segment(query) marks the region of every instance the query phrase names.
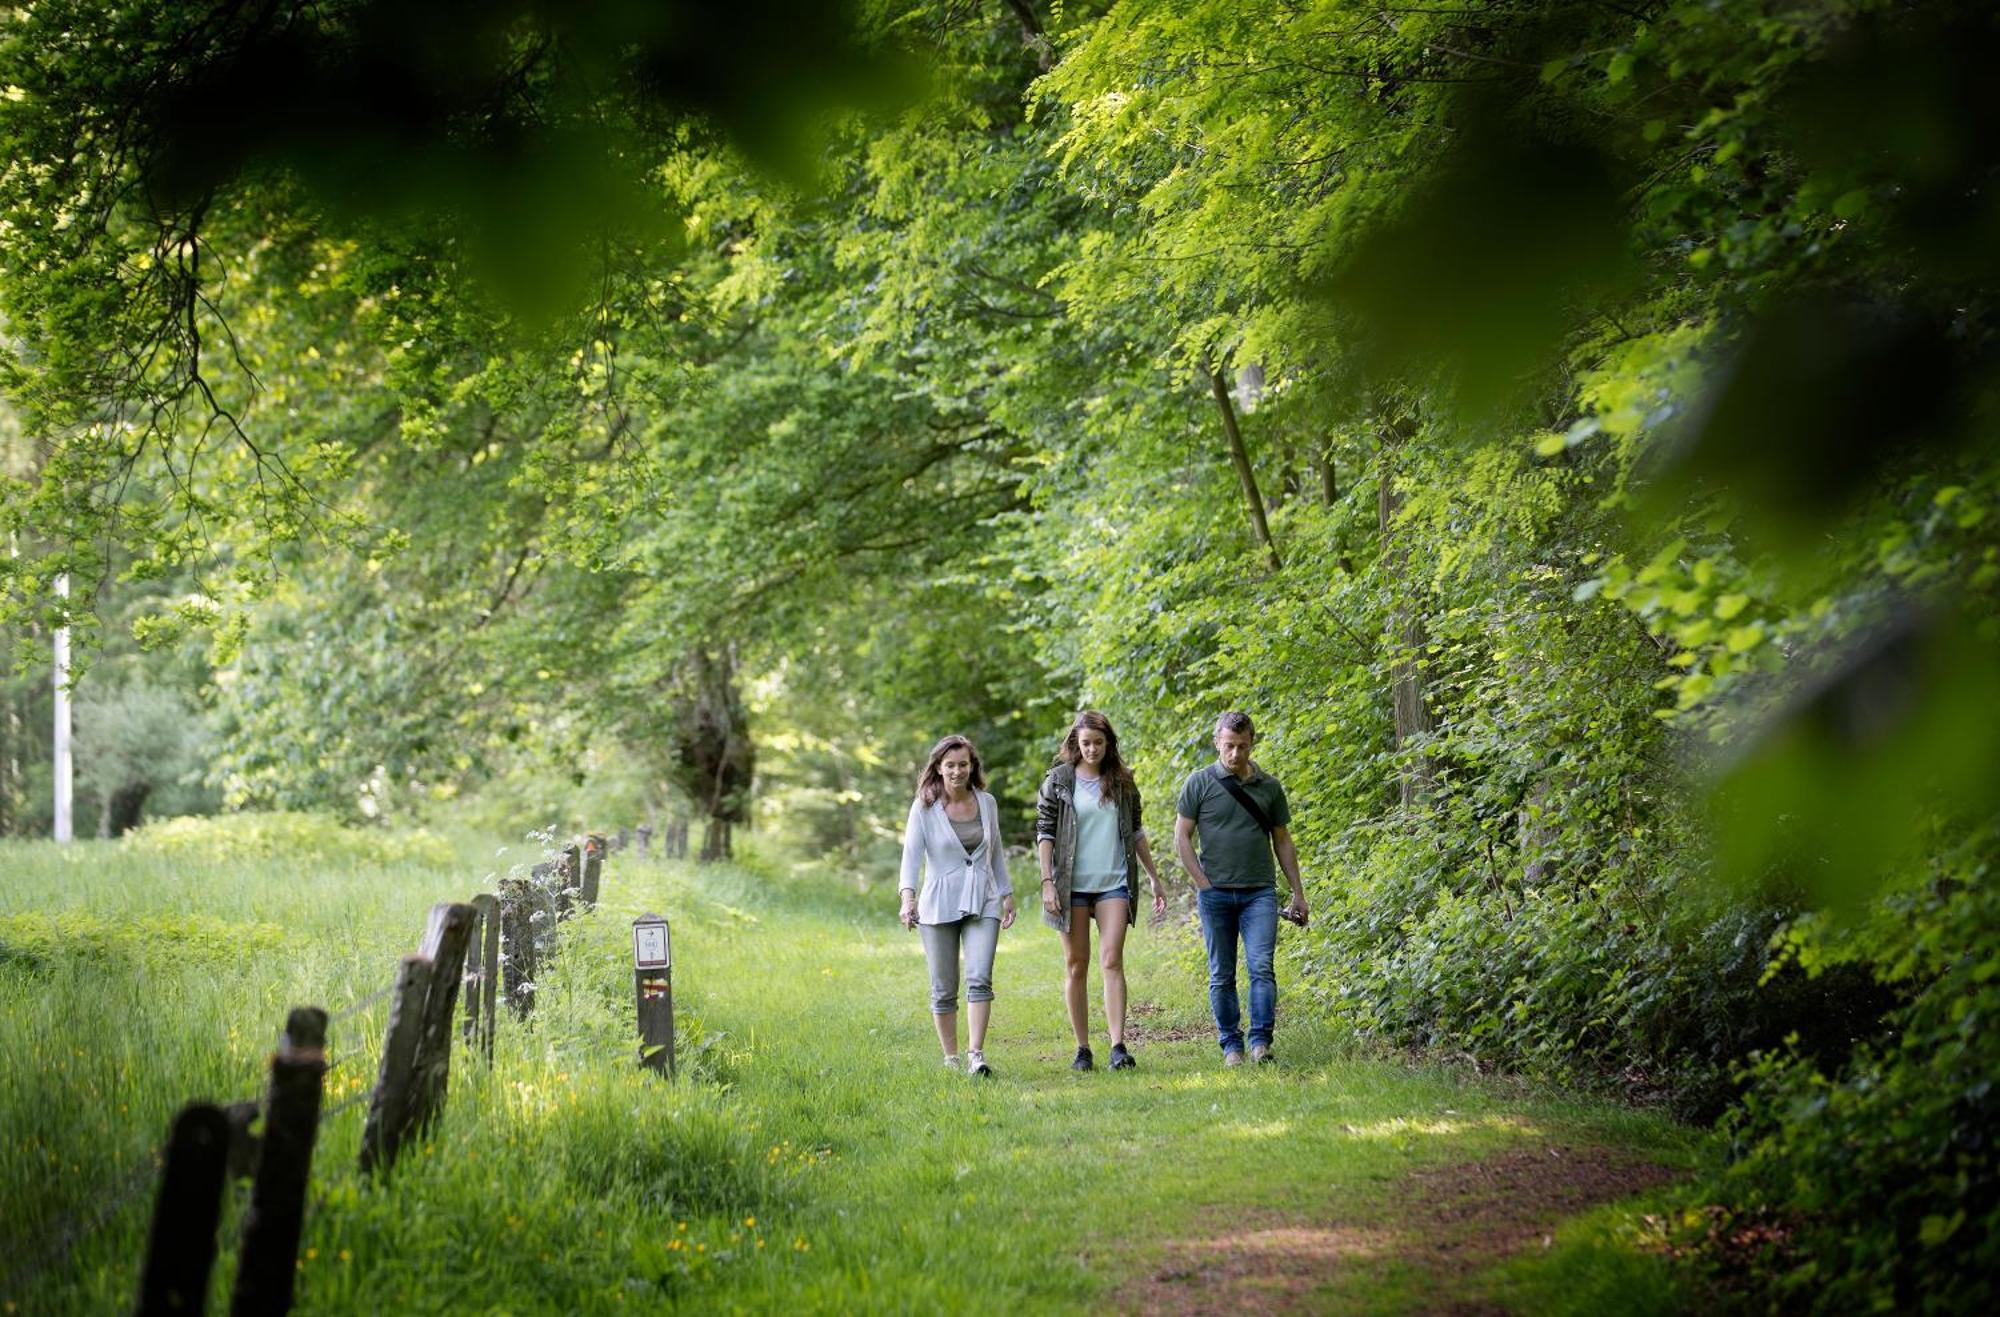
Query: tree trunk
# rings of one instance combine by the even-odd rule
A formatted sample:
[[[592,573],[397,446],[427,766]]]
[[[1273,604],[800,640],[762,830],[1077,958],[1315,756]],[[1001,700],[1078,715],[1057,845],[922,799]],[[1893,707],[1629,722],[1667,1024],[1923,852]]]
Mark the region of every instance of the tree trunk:
[[[108,793],[103,802],[100,819],[99,836],[104,839],[112,839],[122,836],[137,827],[140,821],[144,804],[152,789],[150,783],[128,783]]]
[[[1211,363],[1206,363],[1212,395],[1221,418],[1233,466],[1238,477],[1254,539],[1265,549],[1271,570],[1275,573],[1282,570],[1282,562],[1269,528],[1264,505],[1238,424],[1234,406],[1222,375]]]
[[[691,654],[680,675],[672,778],[683,794],[707,814],[701,860],[729,859],[732,849],[732,825],[747,821],[749,793],[754,771],[754,747],[748,728],[747,712],[736,687],[734,654],[726,649],[717,654],[700,649]]]
[[[1389,646],[1393,657],[1391,672],[1395,744],[1403,759],[1398,784],[1400,803],[1406,808],[1429,799],[1435,788],[1435,767],[1427,751],[1407,752],[1412,742],[1426,740],[1435,728],[1425,695],[1420,660],[1428,639],[1414,600],[1415,586],[1409,579],[1408,552],[1393,524],[1402,499],[1395,487],[1398,450],[1409,435],[1401,422],[1390,421],[1384,425],[1378,501],[1378,524],[1382,542],[1382,558],[1395,602],[1391,615]]]
[[[25,721],[21,715],[19,695],[9,688],[4,695],[4,721],[0,721],[0,837],[13,835],[19,828],[23,792],[22,779],[22,744],[24,737]]]

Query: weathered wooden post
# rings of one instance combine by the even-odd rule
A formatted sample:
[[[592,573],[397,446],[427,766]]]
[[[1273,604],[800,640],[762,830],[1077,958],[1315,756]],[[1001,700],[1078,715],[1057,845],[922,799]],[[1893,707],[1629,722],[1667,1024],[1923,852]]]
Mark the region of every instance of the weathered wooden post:
[[[651,825],[642,823],[635,829],[641,858],[650,858],[650,845],[654,830]]]
[[[442,1106],[447,1089],[453,1023],[472,926],[477,910],[467,903],[440,903],[432,907],[418,955],[432,962],[413,1070],[409,1128],[418,1131],[435,1119]]]
[[[327,1012],[313,1006],[290,1010],[284,1035],[271,1060],[260,1152],[243,1233],[231,1306],[233,1317],[257,1317],[288,1312],[292,1304],[299,1243],[303,1232],[306,1194],[323,1095]]]
[[[468,939],[466,959],[461,984],[461,999],[464,1004],[464,1018],[461,1026],[463,1043],[469,1048],[474,1047],[478,1040],[481,966],[483,961],[485,916],[486,911],[476,896],[471,903],[475,911]]]
[[[601,877],[607,846],[605,837],[600,834],[592,834],[587,837],[583,856],[580,889],[580,897],[586,908],[595,906],[599,897]]]
[[[262,1112],[261,1102],[253,1099],[234,1102],[223,1108],[230,1135],[227,1163],[228,1177],[238,1180],[248,1180],[254,1177],[261,1148],[261,1136],[255,1131]]]
[[[585,842],[573,841],[564,850],[558,860],[554,884],[558,919],[568,919],[574,912],[578,895],[581,888],[585,849]]]
[[[386,1173],[393,1165],[408,1120],[412,1071],[423,1022],[423,1014],[432,963],[419,955],[408,955],[401,958],[393,991],[376,1086],[371,1097],[360,1156],[360,1169],[370,1175],[379,1167]]]
[[[633,922],[633,933],[637,1024],[640,1041],[639,1061],[643,1067],[672,1076],[676,1073],[671,963],[670,927],[666,918],[649,912]]]
[[[498,898],[491,894],[483,894],[475,900],[484,909],[481,996],[480,1008],[482,1019],[484,1057],[490,1064],[496,1036],[496,1003],[501,977],[501,924]]]
[[[172,1125],[149,1233],[137,1310],[139,1317],[203,1312],[217,1247],[217,1234],[230,1138],[229,1120],[222,1110],[209,1104],[191,1103],[181,1109]]]
[[[554,956],[560,914],[558,893],[562,879],[562,860],[533,865],[530,871],[528,930],[535,948],[538,963],[544,965]]]
[[[532,917],[536,904],[532,879],[510,878],[500,884],[500,923],[502,938],[501,955],[505,994],[517,1016],[524,1018],[533,1010],[534,981],[537,971],[537,949]]]
[[[493,894],[480,894],[471,901],[476,914],[468,945],[467,966],[464,978],[465,1023],[464,1032],[467,1047],[478,1047],[487,1061],[491,1059],[494,1022],[495,983],[498,975],[500,936],[498,900]]]

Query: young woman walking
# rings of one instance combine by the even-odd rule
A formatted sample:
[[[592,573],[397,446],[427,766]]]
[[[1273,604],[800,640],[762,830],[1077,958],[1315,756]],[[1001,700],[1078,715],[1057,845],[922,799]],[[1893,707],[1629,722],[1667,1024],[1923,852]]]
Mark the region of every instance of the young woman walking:
[[[1015,905],[1000,834],[996,802],[984,789],[986,779],[976,750],[965,736],[951,735],[936,743],[922,771],[906,827],[901,875],[901,921],[906,927],[921,926],[930,977],[931,1009],[946,1066],[987,1078],[994,1074],[983,1053],[993,995],[991,977],[999,932],[1015,922]],[[968,1049],[961,1063],[957,1033],[957,996],[962,954],[969,1018]]]
[[[1127,993],[1122,954],[1127,930],[1136,920],[1136,870],[1142,864],[1150,879],[1155,918],[1165,914],[1165,893],[1141,821],[1141,796],[1120,756],[1116,733],[1103,713],[1087,710],[1076,716],[1038,795],[1037,840],[1044,922],[1064,934],[1066,967],[1064,995],[1077,1047],[1072,1069],[1085,1072],[1095,1066],[1088,1033],[1088,978],[1091,922],[1097,925],[1111,1069],[1129,1069],[1135,1062],[1124,1041]]]

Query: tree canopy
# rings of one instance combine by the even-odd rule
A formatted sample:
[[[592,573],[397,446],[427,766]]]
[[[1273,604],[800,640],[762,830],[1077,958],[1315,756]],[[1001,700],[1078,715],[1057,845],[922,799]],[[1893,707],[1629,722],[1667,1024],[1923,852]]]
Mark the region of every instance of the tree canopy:
[[[365,783],[416,800],[471,788],[578,735],[603,736],[722,824],[781,794],[820,844],[868,852],[931,739],[971,732],[1016,823],[1070,713],[1099,706],[1117,721],[1156,817],[1223,707],[1257,714],[1264,761],[1289,782],[1319,917],[1298,959],[1320,1010],[1359,1034],[1666,1094],[1686,1113],[1737,1121],[1741,1204],[1816,1214],[1815,1256],[1774,1263],[1826,1305],[1989,1298],[1999,1197],[1988,1143],[1995,1054],[1970,1021],[1992,1005],[1999,906],[1990,887],[2000,769],[1995,321],[2000,24],[1984,4],[1874,0],[1456,0],[1450,4],[876,0],[860,7],[588,5],[34,3],[0,28],[0,283],[10,400],[0,615],[25,656],[48,624],[117,613],[103,653],[212,642],[187,690],[214,724],[211,782],[235,803],[353,807]],[[1894,1111],[1929,1141],[1800,1189]]]

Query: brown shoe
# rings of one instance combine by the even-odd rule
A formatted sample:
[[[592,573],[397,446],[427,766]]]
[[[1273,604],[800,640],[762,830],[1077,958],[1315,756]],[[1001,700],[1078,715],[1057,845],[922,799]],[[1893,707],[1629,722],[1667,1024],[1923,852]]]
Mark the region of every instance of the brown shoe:
[[[1244,1058],[1243,1053],[1239,1050],[1232,1050],[1224,1053],[1223,1058],[1223,1063],[1226,1068],[1233,1068],[1242,1066]]]
[[[1250,1050],[1250,1057],[1253,1062],[1260,1064],[1271,1063],[1274,1059],[1271,1049],[1267,1044],[1254,1044]]]

